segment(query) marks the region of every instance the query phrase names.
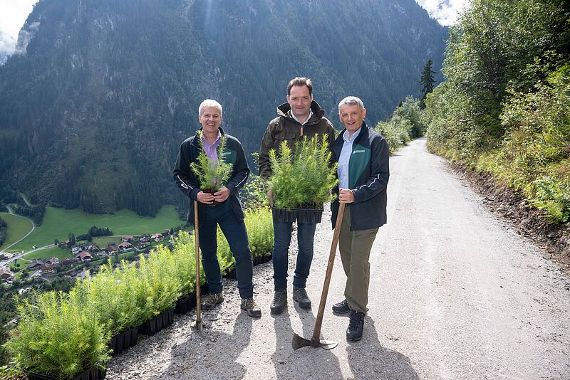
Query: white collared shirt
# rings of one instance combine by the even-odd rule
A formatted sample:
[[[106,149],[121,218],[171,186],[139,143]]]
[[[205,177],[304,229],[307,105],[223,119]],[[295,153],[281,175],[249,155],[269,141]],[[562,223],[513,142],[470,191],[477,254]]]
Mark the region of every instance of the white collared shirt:
[[[349,165],[350,159],[352,152],[353,143],[359,134],[362,128],[360,128],[349,137],[349,132],[346,130],[343,134],[343,139],[344,143],[339,157],[337,170],[339,179],[339,188],[344,189],[349,189]]]
[[[291,116],[298,122],[303,126],[308,122],[313,114],[312,110],[311,108],[308,117],[304,120],[306,121],[302,122],[298,119],[296,117],[291,110]]]

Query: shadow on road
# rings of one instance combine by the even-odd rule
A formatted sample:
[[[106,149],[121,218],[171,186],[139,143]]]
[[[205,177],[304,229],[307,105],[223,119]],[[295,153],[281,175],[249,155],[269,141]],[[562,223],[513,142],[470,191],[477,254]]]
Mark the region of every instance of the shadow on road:
[[[276,378],[281,380],[298,379],[309,379],[322,380],[340,379],[343,377],[338,359],[332,351],[326,350],[320,348],[304,347],[293,351],[292,344],[293,333],[296,333],[307,339],[311,338],[314,329],[315,315],[310,311],[300,309],[296,304],[295,312],[299,313],[302,323],[302,331],[294,331],[291,324],[290,316],[287,312],[274,318],[274,329],[276,336],[276,350],[272,357],[275,369]]]
[[[413,368],[409,358],[398,352],[383,347],[379,340],[374,321],[370,318],[366,317],[363,337],[361,341],[348,344],[346,350],[350,368],[353,374],[355,379],[396,379],[400,380],[413,379],[420,379],[417,373]]]
[[[288,358],[292,351],[291,343],[293,331],[289,314],[287,310],[283,314],[272,316],[274,319],[274,330],[276,337],[276,343],[275,352],[271,356],[271,358],[277,373],[280,366],[286,363]]]
[[[193,329],[187,340],[174,346],[171,352],[171,365],[158,379],[170,380],[179,379],[243,379],[247,371],[244,366],[236,361],[242,352],[250,343],[253,319],[243,312],[237,316],[234,325],[234,333],[230,334],[213,330],[208,327],[208,317],[216,317],[212,315],[204,315],[205,327],[200,333]]]

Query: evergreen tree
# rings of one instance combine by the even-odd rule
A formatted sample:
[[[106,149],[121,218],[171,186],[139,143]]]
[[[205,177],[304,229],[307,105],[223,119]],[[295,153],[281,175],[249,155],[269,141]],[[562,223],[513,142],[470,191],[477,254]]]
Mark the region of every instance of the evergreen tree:
[[[71,246],[75,245],[76,241],[76,237],[74,233],[69,233],[68,237],[69,245]]]
[[[432,69],[432,60],[429,58],[423,68],[421,76],[420,83],[422,87],[421,90],[422,96],[420,105],[422,109],[425,107],[424,101],[428,93],[433,92],[435,80],[434,77],[435,72]]]
[[[458,24],[451,28],[442,72],[447,79],[425,98],[428,146],[432,152],[443,155],[464,165],[493,175],[499,183],[506,184],[523,195],[531,205],[544,211],[552,221],[567,223],[570,219],[570,171],[560,169],[567,167],[570,132],[568,125],[570,82],[570,30],[568,26],[569,9],[564,0],[531,1],[527,0],[508,2],[497,0],[478,0],[473,2]]]
[[[5,221],[1,218],[0,219],[0,246],[3,244],[7,236],[7,225]]]

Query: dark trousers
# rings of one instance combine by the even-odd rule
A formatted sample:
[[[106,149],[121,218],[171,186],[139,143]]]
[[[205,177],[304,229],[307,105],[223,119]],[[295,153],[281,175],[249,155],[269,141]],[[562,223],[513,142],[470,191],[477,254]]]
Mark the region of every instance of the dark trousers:
[[[274,236],[273,262],[274,276],[274,285],[275,291],[286,291],[287,287],[288,253],[292,231],[292,222],[277,222],[273,220]],[[316,223],[298,223],[298,237],[298,251],[293,286],[299,288],[305,288],[307,278],[309,274],[313,256],[313,246],[316,227]]]
[[[244,221],[237,218],[231,209],[228,201],[214,206],[199,204],[199,238],[200,248],[202,252],[202,263],[210,293],[218,293],[222,291],[222,282],[221,273],[217,256],[217,226],[219,225],[221,230],[228,242],[232,253],[236,261],[236,275],[239,291],[241,298],[249,298],[253,297],[253,285],[252,280],[253,270],[252,257],[248,242],[248,238]]]

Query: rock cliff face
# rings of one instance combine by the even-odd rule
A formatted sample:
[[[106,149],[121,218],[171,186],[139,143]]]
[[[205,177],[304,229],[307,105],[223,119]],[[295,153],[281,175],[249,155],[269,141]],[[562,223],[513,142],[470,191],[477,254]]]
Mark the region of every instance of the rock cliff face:
[[[0,198],[10,198],[15,190],[30,194],[34,203],[48,202],[67,207],[80,207],[89,212],[104,212],[128,207],[142,214],[153,214],[162,204],[175,202],[177,191],[170,180],[170,172],[180,142],[197,129],[197,105],[205,98],[215,98],[224,105],[225,129],[239,138],[249,152],[256,150],[268,120],[274,116],[276,106],[285,100],[285,85],[292,76],[305,75],[314,79],[316,99],[336,123],[336,102],[348,94],[362,96],[367,106],[370,123],[385,118],[406,95],[418,94],[421,69],[428,58],[433,58],[436,71],[441,63],[446,32],[412,0],[356,0],[349,2],[337,0],[120,0],[39,0],[20,34],[17,51],[0,69]]]

